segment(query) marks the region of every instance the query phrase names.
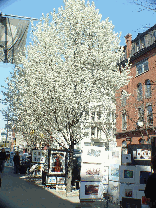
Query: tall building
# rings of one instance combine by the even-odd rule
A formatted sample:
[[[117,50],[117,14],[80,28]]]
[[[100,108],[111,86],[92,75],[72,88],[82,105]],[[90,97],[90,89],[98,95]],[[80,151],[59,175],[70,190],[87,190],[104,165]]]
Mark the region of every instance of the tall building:
[[[126,60],[130,59],[131,67],[131,73],[130,71],[131,78],[130,82],[119,90],[116,94],[116,98],[117,102],[116,111],[117,118],[116,119],[116,134],[117,146],[120,146],[124,144],[148,144],[155,140],[156,134],[156,25],[155,25],[143,33],[138,34],[136,38],[132,41],[132,35],[127,33],[126,38],[126,46],[124,47],[125,53],[125,59],[120,64],[124,64]],[[128,97],[126,93],[131,94]]]

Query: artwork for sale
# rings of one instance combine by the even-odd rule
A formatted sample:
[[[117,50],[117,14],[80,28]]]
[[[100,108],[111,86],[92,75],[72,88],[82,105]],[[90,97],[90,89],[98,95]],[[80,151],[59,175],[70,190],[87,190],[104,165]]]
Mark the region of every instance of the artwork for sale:
[[[108,190],[109,196],[110,194],[113,198],[113,202],[114,200],[116,202],[119,198],[119,182],[109,181]]]
[[[103,184],[108,184],[108,176],[103,176],[102,181]]]
[[[104,147],[97,147],[91,146],[88,146],[84,147],[82,155],[82,162],[91,163],[102,163],[104,159],[104,155],[105,149]]]
[[[117,164],[111,164],[109,167],[109,180],[116,181],[120,180],[119,179],[119,165]]]
[[[122,198],[122,197],[129,198],[136,198],[137,196],[138,186],[134,184],[126,185],[128,184],[120,184],[119,199],[121,202]]]
[[[120,166],[121,162],[121,147],[115,147],[117,148],[113,148],[115,149],[109,153],[110,157],[109,155],[109,160],[110,164],[119,164]]]
[[[151,160],[151,150],[141,149],[137,149],[137,160]]]
[[[122,163],[131,163],[131,154],[122,154]]]
[[[56,177],[55,176],[51,177],[53,176],[47,176],[47,180],[46,184],[56,184]]]
[[[45,151],[43,150],[33,150],[32,153],[32,162],[41,163],[45,163]]]
[[[103,176],[103,165],[101,164],[94,164],[82,163],[81,166],[81,181],[101,181]]]
[[[135,181],[136,176],[135,178],[136,167],[134,166],[122,166],[124,165],[120,166],[119,173],[120,182],[123,183],[135,183],[136,179]]]
[[[136,172],[136,183],[139,184],[143,184],[145,187],[146,182],[148,178],[151,174],[151,166],[148,166],[136,165],[136,169],[137,167]]]
[[[52,173],[65,173],[65,155],[66,153],[62,151],[58,152],[60,151],[51,151],[50,162],[50,167],[49,171],[50,175]]]
[[[109,151],[114,151],[115,147],[116,149],[117,143],[117,142],[109,142]]]
[[[57,184],[65,184],[65,177],[57,177]]]
[[[100,182],[81,182],[80,193],[80,199],[102,199],[103,197],[103,190],[104,188],[102,183]]]

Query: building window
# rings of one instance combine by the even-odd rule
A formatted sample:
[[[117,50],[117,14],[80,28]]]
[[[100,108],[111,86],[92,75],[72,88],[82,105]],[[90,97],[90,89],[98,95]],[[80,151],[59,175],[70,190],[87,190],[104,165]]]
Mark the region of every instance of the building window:
[[[153,124],[153,118],[152,105],[147,105],[146,110],[147,108],[147,122],[148,126],[152,126]]]
[[[145,43],[144,36],[141,40],[141,49],[145,47]]]
[[[141,75],[143,73],[148,71],[149,69],[148,64],[148,60],[143,61],[141,64],[141,62],[136,65],[136,75]]]
[[[137,88],[137,100],[140,101],[141,101],[143,97],[142,84],[140,83],[138,83]]]
[[[95,137],[95,127],[92,126],[91,129],[91,137]]]
[[[95,122],[95,112],[92,112],[91,117],[93,122],[94,120]]]
[[[139,107],[138,110],[138,122],[144,122],[144,108],[143,107]]]
[[[145,81],[145,94],[146,98],[150,98],[151,96],[151,83],[149,79]]]
[[[126,113],[122,113],[122,130],[126,130],[127,128],[127,124]]]
[[[125,107],[126,106],[126,102],[127,98],[126,93],[125,95],[123,91],[122,90],[121,97],[121,103],[122,107]]]

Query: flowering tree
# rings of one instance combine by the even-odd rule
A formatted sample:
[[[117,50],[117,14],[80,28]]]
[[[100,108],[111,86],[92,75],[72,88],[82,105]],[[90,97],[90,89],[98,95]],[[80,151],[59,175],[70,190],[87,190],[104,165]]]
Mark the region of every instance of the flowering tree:
[[[41,140],[53,138],[53,143],[57,143],[62,147],[67,149],[69,153],[67,188],[67,192],[69,192],[72,178],[73,156],[74,145],[78,143],[81,139],[81,130],[80,125],[83,112],[87,111],[91,102],[100,102],[106,104],[110,104],[115,103],[115,92],[122,86],[128,83],[128,79],[129,67],[128,63],[119,71],[117,64],[123,56],[123,49],[119,46],[120,40],[120,36],[113,31],[114,27],[107,17],[106,21],[101,21],[101,16],[95,8],[94,3],[91,4],[82,0],[64,0],[64,7],[59,8],[57,14],[55,10],[44,18],[44,14],[37,26],[33,26],[32,41],[26,49],[26,56],[20,56],[19,63],[15,68],[13,73],[8,83],[9,92],[5,100],[10,101],[10,108],[13,113],[12,118],[15,128],[30,137],[32,130],[37,141]]]

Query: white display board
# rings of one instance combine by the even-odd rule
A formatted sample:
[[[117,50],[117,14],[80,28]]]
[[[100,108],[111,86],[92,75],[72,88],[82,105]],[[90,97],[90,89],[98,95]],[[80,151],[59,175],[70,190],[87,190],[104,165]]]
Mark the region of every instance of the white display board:
[[[103,192],[104,188],[102,182],[81,182],[80,193],[80,199],[102,199],[103,197]]]

